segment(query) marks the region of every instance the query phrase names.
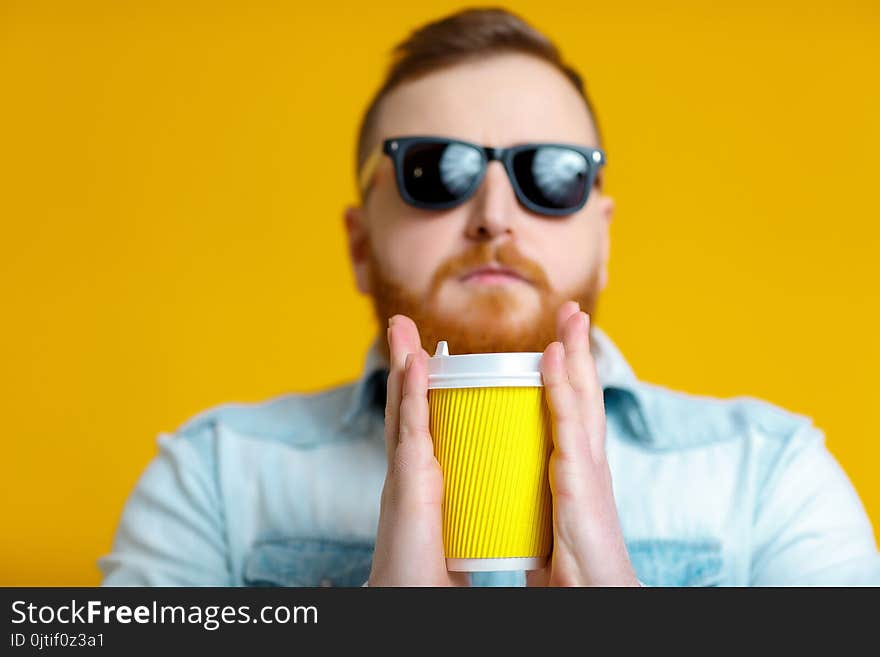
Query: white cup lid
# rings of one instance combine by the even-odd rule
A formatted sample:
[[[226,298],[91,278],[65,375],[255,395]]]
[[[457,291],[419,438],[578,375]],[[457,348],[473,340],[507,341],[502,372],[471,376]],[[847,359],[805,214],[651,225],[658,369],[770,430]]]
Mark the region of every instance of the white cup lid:
[[[434,356],[428,359],[428,388],[520,387],[543,386],[540,370],[542,352],[519,352],[449,355],[447,341],[439,341]]]

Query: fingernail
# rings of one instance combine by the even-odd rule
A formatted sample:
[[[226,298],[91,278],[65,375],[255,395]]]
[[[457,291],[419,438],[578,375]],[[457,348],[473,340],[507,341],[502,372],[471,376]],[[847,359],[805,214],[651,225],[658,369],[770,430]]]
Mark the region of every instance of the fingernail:
[[[408,371],[412,362],[414,354],[409,352],[406,356],[405,360],[404,371]]]
[[[564,364],[565,358],[565,348],[563,342],[556,342],[560,346],[555,350],[556,352],[554,359],[560,364]]]
[[[590,319],[588,314],[584,312],[582,312],[584,326],[587,332],[589,332],[590,326]]]
[[[388,325],[389,329],[393,324],[394,318],[394,316],[388,318]]]

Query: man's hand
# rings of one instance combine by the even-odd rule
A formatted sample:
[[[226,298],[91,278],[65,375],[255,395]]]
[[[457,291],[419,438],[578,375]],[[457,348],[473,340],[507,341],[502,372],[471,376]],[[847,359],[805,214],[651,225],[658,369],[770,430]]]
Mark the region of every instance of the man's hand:
[[[526,575],[529,586],[638,585],[622,537],[605,454],[605,420],[602,393],[589,347],[589,319],[574,302],[567,302],[558,311],[558,333],[562,341],[551,343],[544,352],[541,369],[552,419],[554,448],[548,469],[553,500],[554,548],[549,566]],[[388,382],[385,425],[388,469],[382,495],[377,539],[369,586],[423,585],[428,586],[468,585],[467,574],[446,571],[442,531],[443,481],[441,467],[434,456],[427,401],[427,353],[422,349],[417,329],[411,319],[398,314],[392,318],[388,332],[391,360]]]
[[[554,447],[548,467],[553,503],[553,551],[550,563],[544,569],[526,574],[528,586],[614,586],[639,585],[627,553],[613,495],[611,477],[605,454],[605,421],[603,395],[590,349],[589,336],[589,318],[573,300],[561,305],[557,315],[557,333],[561,341],[552,342],[543,353],[541,369],[552,420]]]
[[[447,572],[442,534],[443,481],[441,468],[434,455],[433,442],[429,430],[427,353],[422,349],[418,331],[413,321],[404,315],[395,315],[389,322],[388,336],[390,359],[385,417],[385,431],[388,466],[382,494],[377,536],[369,586],[463,586],[469,583],[467,574]]]

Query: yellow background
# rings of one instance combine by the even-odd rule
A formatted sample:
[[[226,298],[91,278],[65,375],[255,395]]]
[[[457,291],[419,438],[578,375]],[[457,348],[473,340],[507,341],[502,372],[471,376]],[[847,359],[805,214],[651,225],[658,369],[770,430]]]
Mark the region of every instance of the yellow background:
[[[156,448],[156,434],[217,403],[321,388],[355,377],[375,327],[368,301],[356,293],[345,250],[341,209],[355,198],[352,165],[356,125],[369,96],[379,83],[390,47],[417,25],[464,5],[456,2],[120,2],[0,1],[0,193],[3,316],[0,326],[3,414],[1,584],[92,584],[100,581],[93,561],[108,549],[123,501]],[[640,377],[688,391],[718,395],[751,394],[814,417],[861,494],[876,527],[880,522],[880,442],[875,424],[880,325],[878,306],[880,99],[876,75],[880,54],[880,6],[874,0],[746,2],[599,2],[534,0],[508,4],[554,38],[587,80],[606,134],[609,190],[616,197],[611,278],[598,321],[619,344]]]

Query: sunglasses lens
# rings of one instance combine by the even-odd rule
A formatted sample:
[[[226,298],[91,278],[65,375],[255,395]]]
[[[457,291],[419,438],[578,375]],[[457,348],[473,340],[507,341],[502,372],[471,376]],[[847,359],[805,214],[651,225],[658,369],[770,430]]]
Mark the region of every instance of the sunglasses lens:
[[[411,144],[402,157],[402,175],[404,186],[410,197],[421,203],[431,205],[450,205],[465,198],[474,187],[481,175],[483,165],[481,152],[475,148],[463,144],[422,142]]]
[[[539,207],[558,211],[572,210],[581,206],[588,192],[589,164],[584,155],[569,148],[550,146],[542,146],[536,148],[520,151],[513,157],[513,166],[517,182],[526,198]]]

